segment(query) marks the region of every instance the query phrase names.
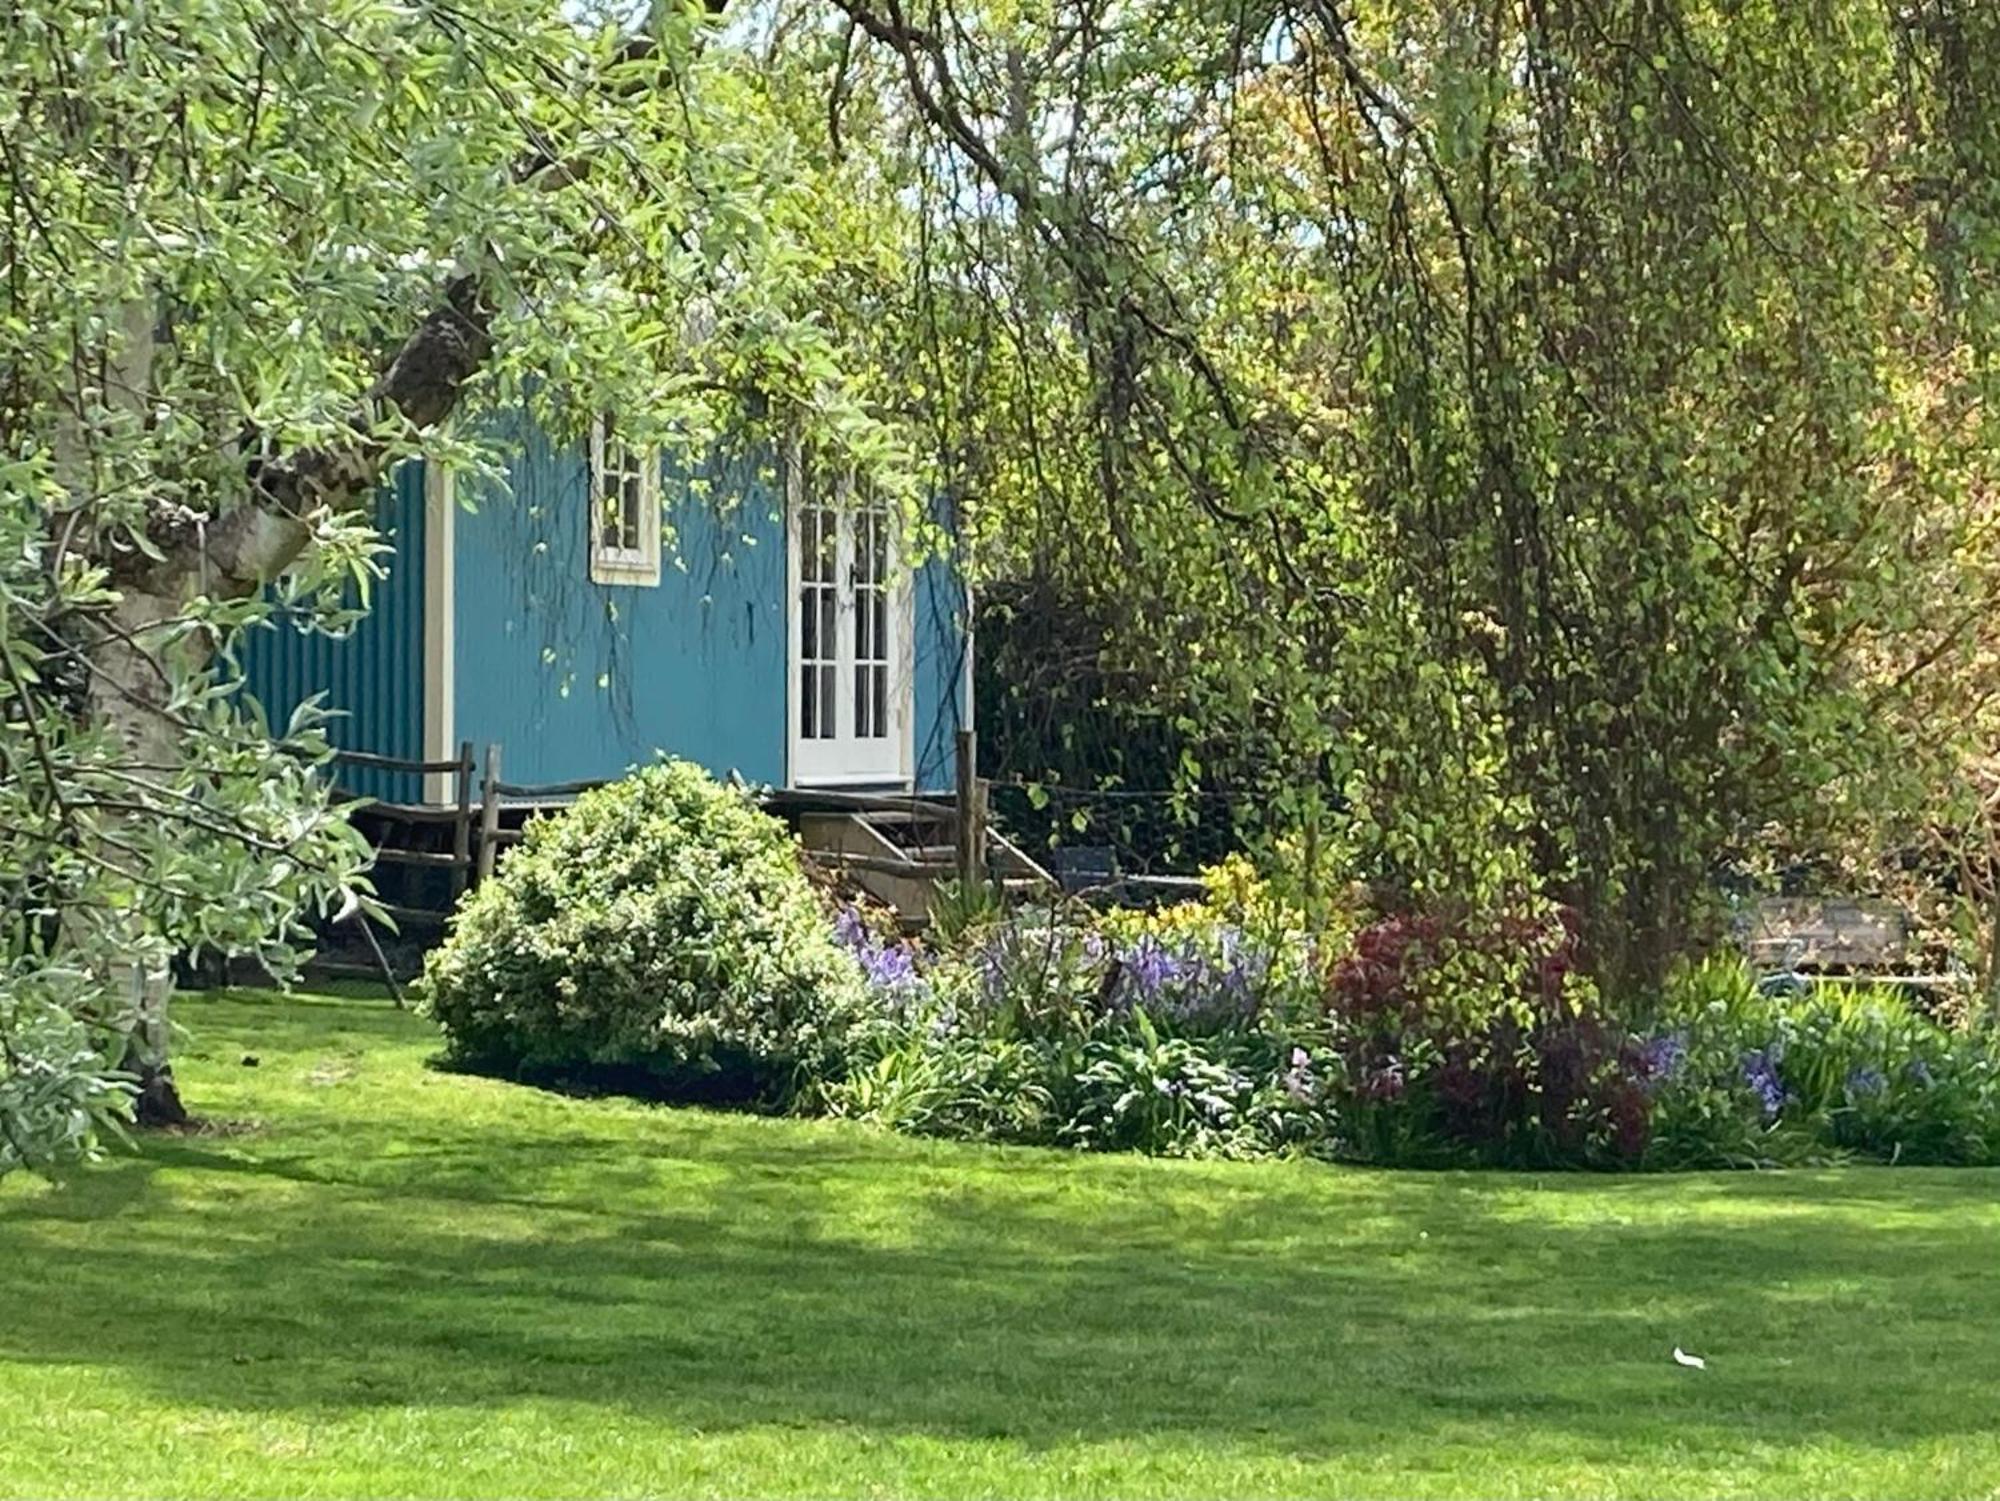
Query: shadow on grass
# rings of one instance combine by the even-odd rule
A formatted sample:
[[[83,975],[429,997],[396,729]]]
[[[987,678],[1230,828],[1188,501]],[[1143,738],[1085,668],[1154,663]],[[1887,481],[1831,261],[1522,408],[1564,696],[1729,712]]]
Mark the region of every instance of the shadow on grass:
[[[0,1208],[0,1359],[120,1367],[173,1399],[228,1409],[331,1411],[366,1406],[490,1406],[538,1398],[628,1410],[683,1430],[813,1424],[1012,1440],[1031,1446],[1164,1433],[1305,1457],[1335,1452],[1418,1453],[1427,1443],[1538,1429],[1613,1451],[1658,1435],[1723,1449],[1839,1440],[1892,1448],[1986,1429],[2000,1389],[2000,1342],[1992,1338],[1998,1175],[1908,1171],[1664,1179],[1546,1179],[1173,1164],[907,1143],[848,1128],[563,1101],[432,1076],[410,1061],[390,1082],[410,1106],[290,1096],[267,1137],[158,1143],[72,1189]],[[290,1067],[332,1048],[412,1035],[342,1015],[262,1043]],[[1675,1343],[1711,1358],[1700,1377],[1670,1363]]]

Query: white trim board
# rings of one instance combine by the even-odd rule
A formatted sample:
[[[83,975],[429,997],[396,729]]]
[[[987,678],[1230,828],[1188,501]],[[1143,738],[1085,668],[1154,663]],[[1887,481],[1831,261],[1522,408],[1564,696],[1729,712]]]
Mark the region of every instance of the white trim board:
[[[602,415],[593,421],[588,453],[589,577],[596,584],[657,588],[662,575],[661,456],[657,449],[631,450],[612,433],[607,441],[608,420]],[[616,458],[621,479],[637,465],[639,534],[636,547],[612,546],[603,538],[606,465]]]
[[[425,495],[423,650],[423,760],[443,760],[456,758],[454,617],[455,613],[455,487],[451,471],[432,461],[425,460]],[[423,800],[436,804],[452,802],[458,796],[454,772],[435,772],[424,775]]]

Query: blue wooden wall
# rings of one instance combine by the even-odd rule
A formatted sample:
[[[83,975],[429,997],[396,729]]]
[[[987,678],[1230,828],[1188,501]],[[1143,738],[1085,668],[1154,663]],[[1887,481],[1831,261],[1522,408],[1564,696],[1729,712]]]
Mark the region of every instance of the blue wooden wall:
[[[956,784],[956,731],[967,723],[970,706],[962,701],[971,683],[965,654],[971,650],[966,590],[962,579],[946,558],[933,558],[919,567],[914,580],[913,627],[915,636],[913,710],[915,723],[914,760],[916,786],[920,790],[950,791]]]
[[[580,446],[558,448],[531,430],[512,440],[506,487],[474,492],[456,519],[456,723],[461,737],[502,743],[506,781],[534,784],[612,775],[663,750],[758,782],[783,779],[785,713],[770,713],[769,693],[783,691],[786,651],[784,534],[769,488],[741,468],[714,476],[716,497],[742,496],[731,513],[718,515],[715,503],[692,493],[687,478],[670,478],[662,490],[672,538],[660,585],[646,588],[595,584],[589,579],[585,455]]]
[[[238,647],[246,692],[262,706],[274,727],[282,729],[296,705],[315,693],[324,693],[327,706],[342,713],[330,726],[329,739],[343,748],[411,759],[421,758],[423,729],[424,526],[425,514],[423,471],[419,463],[401,465],[381,498],[380,524],[395,547],[386,578],[374,586],[370,611],[342,639],[298,629],[300,618],[282,612]],[[415,776],[339,767],[335,777],[342,788],[365,795],[400,801],[418,800],[421,788]]]

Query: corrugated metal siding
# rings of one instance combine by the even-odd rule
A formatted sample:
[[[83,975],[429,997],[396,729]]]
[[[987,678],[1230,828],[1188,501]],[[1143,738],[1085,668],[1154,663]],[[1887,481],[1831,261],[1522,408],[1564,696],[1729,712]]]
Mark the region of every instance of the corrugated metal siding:
[[[965,723],[963,697],[965,656],[969,643],[966,616],[966,595],[963,580],[947,557],[933,557],[919,567],[914,578],[914,748],[916,785],[920,790],[941,791],[956,787],[956,733]]]
[[[787,664],[786,531],[773,458],[715,460],[698,476],[665,474],[665,499],[674,541],[658,587],[597,586],[588,579],[586,460],[580,445],[557,446],[520,419],[503,439],[511,449],[507,488],[482,487],[456,522],[456,726],[460,737],[502,743],[506,781],[528,784],[613,776],[664,751],[755,782],[783,784],[787,768]],[[945,789],[953,781],[964,631],[963,587],[947,563],[933,559],[916,575],[915,759],[920,786]]]
[[[785,542],[780,499],[758,462],[716,460],[698,475],[665,474],[666,520],[674,535],[658,587],[607,586],[589,580],[585,457],[580,445],[556,446],[523,423],[512,434],[507,488],[482,487],[456,523],[456,724],[462,737],[502,743],[506,781],[531,784],[614,776],[663,752],[692,759],[721,774],[734,770],[753,782],[782,782],[785,768],[786,698]]]
[[[327,706],[344,712],[330,727],[330,739],[342,748],[416,760],[422,754],[424,679],[424,475],[420,462],[402,465],[381,497],[380,524],[396,552],[388,561],[388,578],[376,582],[370,612],[342,639],[299,629],[281,614],[241,652],[247,691],[263,706],[271,723],[282,727],[296,705],[315,693],[324,693]],[[411,775],[347,767],[337,770],[339,785],[354,793],[400,801],[420,799],[420,779]]]

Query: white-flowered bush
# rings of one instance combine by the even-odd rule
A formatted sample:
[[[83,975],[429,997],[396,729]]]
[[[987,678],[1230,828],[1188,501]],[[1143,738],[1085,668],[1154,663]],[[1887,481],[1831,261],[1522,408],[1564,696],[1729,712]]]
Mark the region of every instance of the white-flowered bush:
[[[782,1103],[840,1077],[849,1037],[867,1002],[860,969],[831,933],[822,903],[802,871],[795,842],[783,825],[691,763],[669,761],[582,796],[560,817],[530,821],[523,844],[462,905],[445,944],[429,956],[421,986],[424,1005],[444,1027],[455,1054],[472,1065],[624,1085],[670,1096]]]

